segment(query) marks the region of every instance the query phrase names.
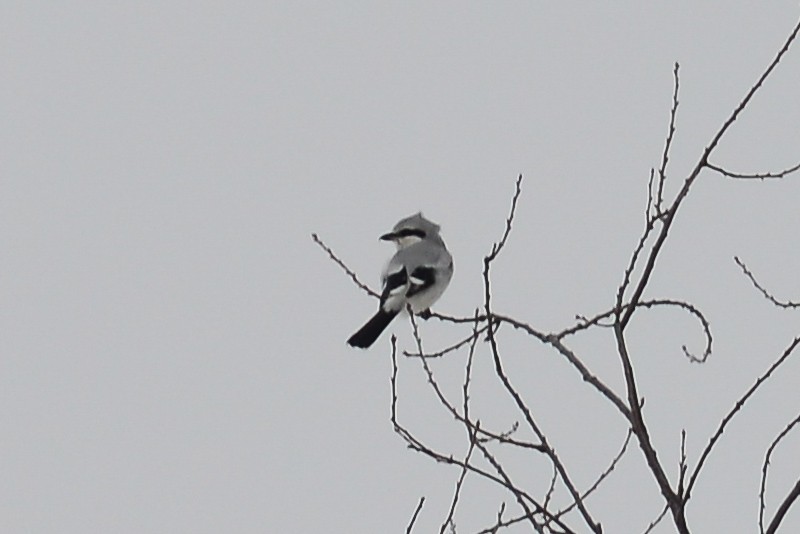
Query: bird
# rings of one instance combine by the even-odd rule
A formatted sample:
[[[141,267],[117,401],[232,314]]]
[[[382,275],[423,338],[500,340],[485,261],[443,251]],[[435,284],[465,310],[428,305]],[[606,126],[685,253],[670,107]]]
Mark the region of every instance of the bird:
[[[408,306],[413,313],[425,312],[440,298],[450,282],[454,271],[453,260],[440,235],[440,226],[425,218],[421,211],[397,222],[392,231],[380,236],[380,240],[392,242],[396,245],[397,251],[389,261],[381,276],[382,287],[379,308],[375,315],[348,339],[347,343],[352,347],[367,348],[373,344],[396,316]]]

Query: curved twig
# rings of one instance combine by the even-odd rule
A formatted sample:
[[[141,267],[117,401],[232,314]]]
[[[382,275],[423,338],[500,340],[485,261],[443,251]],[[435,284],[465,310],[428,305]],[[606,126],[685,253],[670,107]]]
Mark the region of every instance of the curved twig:
[[[751,271],[747,267],[745,263],[736,256],[734,256],[734,260],[755,287],[764,297],[775,305],[779,307],[788,309],[800,307],[800,303],[791,301],[779,301],[761,285],[760,285]]]
[[[762,472],[759,496],[759,528],[761,534],[765,534],[764,523],[765,502],[766,490],[766,483],[770,459],[772,454],[778,445],[783,439],[800,421],[800,414],[795,419],[790,422],[779,434],[772,443],[768,449],[762,467]]]
[[[685,501],[689,500],[692,491],[704,464],[715,445],[723,433],[728,424],[732,419],[741,409],[748,400],[764,383],[773,373],[777,369],[786,361],[800,343],[800,336],[794,339],[784,352],[769,368],[765,373],[761,375],[742,397],[736,402],[734,406],[723,419],[715,432],[704,449],[697,464],[694,469],[688,483],[684,496]]]
[[[719,166],[707,163],[708,168],[728,178],[735,179],[754,179],[758,180],[773,179],[782,179],[788,175],[800,170],[800,164],[788,168],[777,172],[751,173],[737,173],[729,171]]]
[[[690,353],[684,344],[682,350],[689,360],[696,363],[704,363],[711,353],[712,343],[713,338],[710,329],[710,325],[703,313],[693,305],[687,302],[673,299],[654,299],[640,302],[636,305],[643,308],[652,308],[660,306],[676,306],[683,309],[698,319],[703,328],[706,339],[706,345],[702,356],[697,357]],[[607,319],[616,314],[618,310],[615,308],[598,314],[593,317],[589,318],[580,317],[580,322],[572,327],[563,330],[550,336],[559,340],[567,336],[575,334],[588,329],[594,326],[613,327],[613,324],[601,324],[602,320]],[[629,306],[629,304],[624,304],[623,309]]]
[[[651,308],[659,306],[676,306],[688,312],[700,321],[706,338],[706,344],[702,356],[698,357],[694,356],[686,347],[686,345],[682,345],[682,349],[686,357],[693,363],[704,363],[710,355],[712,351],[712,336],[709,323],[703,314],[696,307],[689,303],[684,301],[669,299],[656,299],[654,300],[639,302],[638,307]]]

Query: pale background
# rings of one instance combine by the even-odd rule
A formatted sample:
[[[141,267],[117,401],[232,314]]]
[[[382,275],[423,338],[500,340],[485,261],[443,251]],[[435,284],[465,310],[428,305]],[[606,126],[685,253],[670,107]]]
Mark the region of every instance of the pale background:
[[[134,2],[4,2],[0,12],[0,317],[0,531],[12,533],[159,532],[403,532],[420,495],[428,498],[416,532],[439,531],[458,471],[406,450],[389,423],[389,336],[367,352],[351,350],[343,341],[374,311],[375,302],[365,297],[309,239],[316,231],[370,284],[392,249],[376,239],[400,218],[421,209],[439,224],[456,261],[456,275],[438,310],[465,316],[481,303],[481,260],[501,233],[517,174],[526,175],[516,226],[495,271],[495,306],[544,330],[567,327],[576,313],[593,314],[609,307],[643,223],[648,171],[660,158],[670,105],[673,61],[681,61],[681,104],[669,192],[673,194],[704,146],[777,51],[800,14],[796,1],[603,2]],[[654,439],[674,477],[681,428],[687,428],[691,463],[724,413],[797,334],[798,312],[776,310],[757,294],[731,260],[738,253],[780,297],[800,299],[798,239],[800,176],[776,182],[735,182],[706,172],[679,214],[647,295],[689,299],[706,312],[715,334],[715,352],[705,367],[688,364],[679,348],[703,349],[698,324],[674,310],[646,312],[631,325],[631,342]],[[510,372],[582,488],[590,483],[622,442],[623,422],[558,356],[510,331],[501,337]],[[792,361],[728,429],[689,505],[689,521],[697,532],[754,532],[758,484],[764,450],[798,410],[800,362]],[[794,165],[800,155],[800,51],[797,44],[716,152],[715,161],[737,171],[775,170]],[[609,532],[641,532],[661,509],[656,488],[634,446],[605,490],[587,503]],[[415,361],[401,364],[401,416],[429,443],[459,456],[465,452],[463,431],[439,411]],[[469,477],[457,520],[460,534],[489,526],[504,495]],[[501,429],[519,418],[499,396],[483,349],[475,402],[483,421]],[[795,432],[776,453],[767,515],[800,474],[800,436]],[[598,332],[575,342],[591,367],[618,387],[618,365],[608,333]],[[429,349],[458,338],[464,331],[433,322],[422,325]],[[549,471],[524,471],[540,461],[530,457],[518,470],[545,492]],[[440,370],[457,389],[462,355]],[[400,320],[394,327],[403,348],[412,348],[408,325]],[[800,508],[794,506],[783,532],[800,531]],[[656,532],[673,532],[667,521]]]

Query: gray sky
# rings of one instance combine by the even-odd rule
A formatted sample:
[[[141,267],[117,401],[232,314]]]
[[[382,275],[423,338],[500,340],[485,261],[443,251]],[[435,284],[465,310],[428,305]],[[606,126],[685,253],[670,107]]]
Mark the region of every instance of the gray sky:
[[[566,328],[576,313],[589,315],[609,308],[643,224],[648,171],[659,161],[669,113],[673,61],[681,62],[681,103],[668,192],[673,195],[708,141],[777,51],[799,15],[796,0],[766,2],[618,2],[608,5],[541,2],[415,2],[392,5],[352,2],[184,3],[6,3],[0,12],[0,237],[4,251],[0,293],[0,529],[4,532],[402,532],[420,496],[428,497],[417,532],[439,531],[458,471],[406,450],[389,423],[389,336],[367,352],[353,351],[343,343],[375,307],[309,239],[314,231],[371,284],[392,249],[375,239],[399,219],[420,209],[439,224],[457,265],[454,280],[436,309],[465,316],[482,303],[481,259],[500,236],[517,174],[526,176],[512,241],[495,266],[495,308],[545,330]],[[631,327],[631,344],[653,437],[674,478],[683,427],[691,463],[724,413],[797,334],[797,312],[776,310],[757,294],[731,260],[738,254],[779,297],[800,299],[798,239],[800,178],[769,182],[731,181],[706,172],[680,212],[647,295],[690,300],[711,320],[716,350],[706,366],[689,365],[679,347],[702,351],[702,331],[689,318],[670,310],[641,313]],[[623,422],[557,355],[512,332],[503,332],[503,351],[513,377],[580,485],[587,486],[605,466],[624,438]],[[726,432],[689,504],[689,521],[697,532],[755,531],[760,466],[766,446],[797,412],[799,362],[790,362]],[[796,45],[717,150],[715,161],[737,172],[776,170],[798,163],[800,54]],[[660,500],[638,449],[633,447],[605,488],[588,503],[608,532],[639,532],[660,512]],[[465,451],[464,431],[440,411],[416,362],[401,361],[401,416],[426,442],[461,456]],[[499,429],[520,418],[496,386],[484,347],[476,364],[476,413]],[[457,522],[461,533],[488,527],[505,495],[469,477]],[[800,473],[800,434],[795,433],[776,451],[768,496],[768,515]],[[618,387],[619,367],[608,332],[599,331],[574,341],[587,365]],[[544,494],[550,475],[537,458],[509,458]],[[428,349],[459,338],[465,330],[428,322],[422,327]],[[436,367],[449,393],[458,394],[463,354]],[[394,327],[402,348],[411,348],[410,327],[400,320]],[[800,530],[800,508],[794,507],[783,532]]]

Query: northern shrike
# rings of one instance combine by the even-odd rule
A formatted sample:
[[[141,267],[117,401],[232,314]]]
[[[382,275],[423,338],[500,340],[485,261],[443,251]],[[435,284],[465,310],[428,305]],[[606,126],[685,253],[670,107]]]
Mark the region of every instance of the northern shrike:
[[[378,311],[366,324],[348,339],[348,344],[355,347],[364,348],[371,346],[396,315],[408,305],[415,314],[427,310],[442,294],[451,280],[453,272],[453,260],[439,234],[440,226],[424,218],[421,212],[398,221],[391,232],[380,236],[381,240],[394,242],[398,250],[382,272],[382,292]]]

